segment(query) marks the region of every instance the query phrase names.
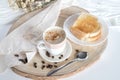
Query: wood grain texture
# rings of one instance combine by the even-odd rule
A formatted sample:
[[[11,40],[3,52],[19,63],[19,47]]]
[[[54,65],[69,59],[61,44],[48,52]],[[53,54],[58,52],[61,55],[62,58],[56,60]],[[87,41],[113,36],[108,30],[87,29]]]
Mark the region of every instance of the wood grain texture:
[[[51,70],[55,68],[50,69],[46,69],[46,67],[43,71],[41,68],[42,63],[40,62],[43,60],[40,55],[36,54],[36,56],[29,64],[13,67],[12,70],[16,73],[22,76],[36,80],[56,80],[61,78],[68,77],[79,72],[83,70],[91,65],[99,59],[102,53],[106,47],[107,43],[107,41],[106,41],[100,45],[92,47],[88,46],[81,46],[70,41],[72,45],[72,53],[70,57],[69,56],[68,60],[61,62],[57,63],[57,65],[58,67],[62,65],[67,63],[73,59],[74,59],[77,53],[76,50],[82,51],[86,51],[90,54],[87,55],[89,56],[87,60],[79,62],[76,62],[66,67],[52,75],[53,76],[47,77],[46,74]],[[64,22],[66,19],[67,18],[71,15],[75,13],[87,12],[87,11],[81,8],[80,8],[73,6],[71,7],[69,7],[65,9],[61,10],[61,13],[58,20],[56,24],[57,26],[61,26],[62,27]],[[12,27],[9,32],[13,31],[16,28],[21,24],[22,24],[24,20],[29,20],[27,19],[23,19],[27,16],[29,16],[28,18],[33,16],[33,15],[37,13],[38,12],[34,12],[30,13],[26,15],[25,15],[18,20],[17,23],[15,23]],[[39,67],[38,68],[34,68],[33,65],[34,61],[35,62],[39,63]],[[53,64],[54,66],[54,63],[52,63],[45,61],[47,65],[48,64]]]

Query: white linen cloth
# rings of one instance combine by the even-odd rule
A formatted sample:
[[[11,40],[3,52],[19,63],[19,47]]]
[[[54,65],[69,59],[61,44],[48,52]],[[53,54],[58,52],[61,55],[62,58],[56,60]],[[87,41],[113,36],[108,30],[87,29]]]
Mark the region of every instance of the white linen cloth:
[[[109,36],[110,37],[110,41],[114,41],[117,43],[115,44],[110,44],[108,48],[110,48],[105,51],[105,53],[103,53],[105,58],[100,60],[100,61],[96,62],[98,63],[89,69],[90,70],[83,71],[83,73],[77,75],[69,78],[70,79],[63,79],[66,80],[70,80],[77,79],[75,80],[83,79],[81,80],[94,79],[94,80],[97,79],[99,80],[106,79],[112,80],[116,78],[117,79],[119,79],[119,53],[118,53],[119,48],[118,44],[119,45],[116,40],[118,40],[118,36],[117,35],[119,34],[120,30],[119,26],[116,27],[118,28],[112,31],[111,29],[111,33],[109,33],[113,35]],[[23,77],[17,75],[10,70],[7,70],[5,73],[1,74],[0,75],[0,79],[3,80],[30,80],[32,79],[27,79]],[[90,8],[90,6],[86,8],[85,6],[89,5],[87,4],[85,3],[93,4],[95,0],[88,0],[90,1],[86,0],[73,0],[74,5],[77,5],[88,10],[88,11],[97,13],[101,12],[103,12],[98,10],[98,12],[93,10],[96,9],[97,11],[96,7],[92,7],[92,5]],[[3,19],[1,20],[0,21],[0,39],[1,41],[6,34],[9,29],[10,26],[11,28],[11,24],[6,24],[6,23],[10,22]],[[3,10],[3,8],[6,8],[6,10],[8,10],[8,6],[7,8],[5,7],[9,5],[7,5],[7,0],[0,0],[0,10],[2,10],[1,9],[1,5]],[[12,13],[15,17],[9,19],[11,23],[11,20],[17,17],[16,15],[18,14],[22,15],[19,12],[15,14],[13,13]],[[114,22],[114,18],[110,19],[113,21],[111,22],[117,23],[115,22],[118,18],[118,16]],[[119,4],[119,2],[120,0],[113,0],[113,1],[118,3]],[[1,11],[0,12],[0,19],[3,15],[3,13],[1,14],[2,11]],[[103,0],[105,1],[110,3],[109,0]],[[118,9],[119,10],[120,10],[118,5],[118,8],[117,10],[116,8],[116,13]],[[67,1],[70,2],[67,0],[64,0],[66,4]],[[109,59],[106,59],[106,57],[108,57],[109,55]],[[97,1],[99,2],[99,0],[96,0]],[[115,5],[117,4],[112,3]],[[116,33],[116,34],[113,33],[117,32]],[[111,49],[112,51],[112,52],[110,51]],[[116,26],[111,26],[114,27]],[[119,33],[118,31],[119,29]],[[117,44],[117,48],[116,46]],[[115,35],[117,36],[114,36]],[[114,49],[116,50],[113,50]]]
[[[5,59],[3,55],[7,54],[7,55],[12,53],[10,52],[14,52],[11,54],[17,53],[23,50],[25,51],[29,51],[30,50],[34,52],[36,52],[35,46],[31,44],[31,43],[27,41],[20,37],[24,36],[22,35],[24,34],[25,34],[29,27],[33,26],[31,27],[36,26],[39,28],[35,30],[41,30],[41,32],[45,30],[48,26],[46,26],[46,23],[50,25],[55,25],[55,23],[57,19],[59,12],[60,8],[56,7],[57,8],[50,6],[52,7],[47,8],[46,10],[41,12],[37,15],[28,21],[20,27],[13,32],[11,34],[1,41],[0,46],[0,53],[2,57],[0,62],[4,65],[5,65],[5,62],[3,64],[3,59]],[[94,2],[90,0],[82,1],[84,0],[65,0],[67,1],[62,0],[62,3],[65,5],[61,8],[63,8],[73,5],[79,6],[86,9],[92,13],[98,16],[104,17],[102,16],[109,18],[109,21],[111,21],[110,19],[111,17],[115,19],[114,20],[113,24],[117,23],[119,21],[120,20],[116,19],[116,15],[118,19],[119,16],[118,14],[120,13],[119,8],[120,8],[119,3],[119,1],[115,1],[107,0],[110,1],[112,3],[106,3],[108,2],[103,0],[102,1],[98,1],[94,0]],[[12,11],[12,9],[8,6],[8,3],[6,0],[1,2],[5,3],[6,2],[7,4],[5,5],[1,5],[0,8],[1,14],[5,14],[2,16],[0,16],[1,23],[0,24],[6,24],[13,23],[15,19],[25,13],[18,11]],[[1,65],[1,72],[3,67],[4,69],[8,66],[3,66]],[[55,12],[56,10],[56,13],[53,14],[56,14],[56,16],[54,15],[49,15],[53,13],[53,10]],[[10,60],[9,60],[7,61],[6,62],[9,63]],[[43,21],[42,20],[43,17],[45,17]],[[53,20],[49,20],[48,18],[52,19]],[[14,64],[9,64],[10,65],[16,65]],[[19,46],[18,48],[18,45],[21,45],[21,47]],[[7,50],[6,47],[9,47]],[[53,23],[50,21],[54,21]],[[19,62],[15,62],[13,63],[17,63]],[[38,23],[42,22],[41,24]],[[39,24],[40,25],[37,25],[35,24]],[[42,26],[42,28],[39,27]],[[110,4],[113,3],[115,4]],[[16,15],[13,14],[18,14]],[[39,19],[37,20],[34,19]],[[116,20],[117,22],[115,22]],[[26,27],[27,25],[28,27]],[[9,39],[9,43],[8,41]],[[13,57],[12,55],[11,57]],[[57,5],[58,7],[58,4]],[[85,5],[86,4],[88,5]],[[107,5],[104,5],[105,4]],[[9,13],[11,14],[8,14]],[[50,14],[47,14],[48,13]],[[10,25],[11,27],[11,24]],[[22,34],[21,33],[22,31]],[[14,44],[16,45],[13,45]],[[28,46],[30,47],[27,47]]]
[[[11,67],[17,65],[21,65],[21,62],[18,61],[17,58],[14,57],[14,54],[20,54],[21,52],[22,51],[29,52],[29,51],[34,53],[35,54],[37,50],[36,49],[36,45],[33,43],[31,43],[35,41],[31,39],[38,38],[39,38],[39,36],[45,29],[51,26],[54,26],[56,22],[60,12],[61,4],[61,0],[58,0],[57,2],[53,4],[49,7],[39,13],[33,17],[23,24],[18,28],[12,32],[0,42],[0,58],[1,56],[0,61],[0,72],[3,72],[7,67]],[[33,37],[28,40],[26,38],[30,37],[28,36],[36,36],[34,37]],[[26,54],[27,58],[30,58],[27,56]],[[41,33],[39,33],[40,31]]]

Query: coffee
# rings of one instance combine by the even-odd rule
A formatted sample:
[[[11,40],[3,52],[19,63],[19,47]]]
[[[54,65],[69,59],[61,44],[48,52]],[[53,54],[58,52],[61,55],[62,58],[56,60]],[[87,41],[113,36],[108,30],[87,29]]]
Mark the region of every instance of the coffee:
[[[38,45],[37,46],[37,47],[39,50],[43,49],[47,49],[45,50],[47,51],[51,54],[48,54],[49,57],[54,58],[54,55],[58,55],[64,51],[66,47],[66,36],[65,31],[61,28],[56,26],[54,27],[50,27],[43,32],[43,40],[39,41]]]
[[[65,32],[61,29],[53,29],[55,30],[51,29],[49,30],[45,33],[45,39],[48,43],[55,44],[59,43],[63,41],[64,41],[65,37]]]

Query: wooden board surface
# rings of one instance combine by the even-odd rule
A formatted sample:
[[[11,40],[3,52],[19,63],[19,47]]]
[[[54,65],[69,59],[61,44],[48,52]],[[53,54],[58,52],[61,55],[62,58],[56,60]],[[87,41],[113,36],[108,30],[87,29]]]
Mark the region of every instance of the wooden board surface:
[[[17,67],[12,68],[13,71],[22,76],[30,78],[36,80],[52,80],[59,79],[61,78],[70,76],[74,74],[83,70],[88,67],[92,64],[99,59],[102,53],[106,47],[107,43],[107,41],[106,41],[100,45],[94,47],[86,46],[82,46],[75,44],[74,43],[70,41],[72,45],[73,51],[72,49],[72,54],[69,58],[68,60],[61,62],[60,62],[56,64],[58,67],[74,59],[77,53],[76,50],[82,51],[86,51],[89,52],[88,56],[89,56],[87,60],[79,62],[76,62],[64,68],[56,73],[52,76],[48,77],[46,77],[46,74],[51,70],[55,68],[49,69],[47,69],[47,68],[43,70],[41,68],[42,63],[40,62],[43,60],[40,55],[36,54],[36,56],[29,64],[20,66],[15,66]],[[56,25],[59,26],[63,26],[63,24],[66,18],[67,18],[71,15],[75,13],[87,12],[87,11],[81,8],[76,7],[72,6],[62,10]],[[20,27],[18,26],[24,22],[22,21],[27,20],[26,17],[26,16],[30,16],[28,18],[33,16],[33,15],[37,13],[33,12],[31,13],[30,13],[26,15],[25,15],[18,20],[12,27],[9,32],[13,31],[15,28]],[[35,68],[33,67],[33,63],[35,62],[39,63],[39,67]],[[49,64],[56,65],[53,63],[51,63],[44,60],[45,61],[45,65]],[[24,18],[25,16],[25,19]]]

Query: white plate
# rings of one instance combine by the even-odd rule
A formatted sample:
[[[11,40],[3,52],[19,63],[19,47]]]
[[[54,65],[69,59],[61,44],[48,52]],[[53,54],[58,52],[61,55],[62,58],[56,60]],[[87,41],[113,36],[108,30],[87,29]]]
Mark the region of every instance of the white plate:
[[[65,51],[60,54],[55,56],[54,57],[53,59],[51,54],[51,57],[48,57],[46,54],[47,51],[45,50],[41,50],[43,49],[39,50],[39,55],[40,53],[41,57],[47,61],[52,62],[59,62],[63,61],[69,57],[70,57],[70,56],[72,52],[72,47],[70,42],[68,41],[67,41],[65,50],[63,50]],[[62,56],[60,60],[59,57],[62,55],[63,55],[63,58]]]
[[[74,14],[68,18],[67,19],[64,23],[64,27],[63,27],[66,33],[68,38],[73,42],[80,45],[89,46],[95,46],[100,44],[106,40],[108,36],[108,31],[109,33],[108,29],[108,25],[107,22],[103,19],[99,17],[98,16],[98,21],[101,23],[102,27],[101,26],[102,30],[101,38],[93,42],[91,42],[83,41],[77,38],[71,33],[70,28],[74,23],[76,20],[80,15],[80,13],[76,13],[78,14]]]

